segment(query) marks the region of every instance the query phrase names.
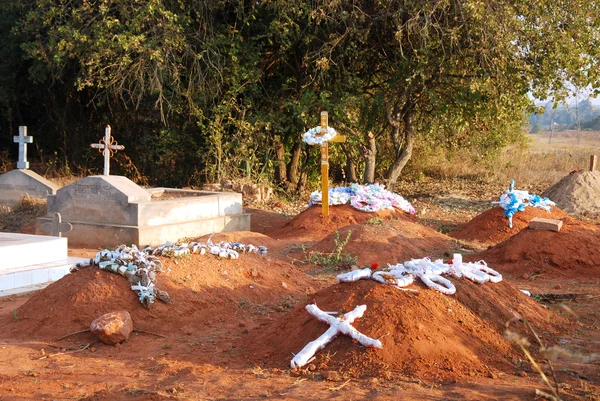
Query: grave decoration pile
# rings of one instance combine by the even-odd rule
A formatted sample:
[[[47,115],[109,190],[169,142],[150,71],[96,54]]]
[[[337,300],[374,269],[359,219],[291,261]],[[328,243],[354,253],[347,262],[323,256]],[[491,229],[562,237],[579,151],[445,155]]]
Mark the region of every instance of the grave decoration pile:
[[[329,205],[340,205],[350,203],[352,207],[365,212],[375,212],[384,209],[393,209],[396,207],[401,209],[408,213],[415,214],[415,208],[406,200],[401,196],[385,189],[385,185],[381,184],[374,184],[362,185],[353,183],[348,187],[338,187],[329,189]],[[310,194],[310,202],[309,207],[322,202],[322,191],[316,191]]]
[[[448,265],[441,260],[432,261],[428,258],[417,259],[394,265],[388,265],[387,269],[374,271],[370,268],[352,271],[337,276],[338,283],[353,282],[363,279],[370,279],[399,288],[405,287],[413,283],[415,276],[419,278],[425,285],[447,295],[455,294],[456,289],[452,282],[441,275],[464,277],[480,284],[487,282],[497,283],[502,280],[502,275],[496,271],[488,267],[485,261],[471,262],[462,262],[462,254],[454,254],[453,260]]]
[[[140,301],[144,306],[148,307],[153,304],[156,298],[166,303],[170,303],[170,299],[168,293],[157,288],[156,285],[156,273],[162,271],[162,263],[157,257],[140,250],[134,244],[130,247],[122,245],[113,250],[105,249],[98,252],[95,257],[87,261],[76,264],[70,271],[77,270],[81,267],[89,267],[96,266],[103,270],[114,273],[119,274],[128,279],[132,290],[137,291]]]
[[[101,269],[124,276],[130,282],[132,290],[137,291],[141,303],[148,307],[157,299],[170,304],[170,299],[168,293],[156,288],[156,273],[163,271],[162,264],[158,256],[175,257],[191,254],[212,254],[221,258],[238,259],[240,253],[256,253],[264,257],[267,252],[267,246],[255,246],[251,244],[247,245],[239,243],[221,242],[214,244],[211,240],[214,232],[206,243],[198,242],[181,243],[177,244],[167,243],[154,248],[147,247],[140,251],[134,244],[130,247],[122,245],[113,250],[105,249],[97,253],[95,257],[87,261],[76,264],[71,271],[75,271],[82,267],[96,266]]]
[[[509,227],[512,228],[513,224],[512,218],[515,213],[519,211],[524,211],[527,206],[535,207],[550,211],[555,204],[555,203],[547,198],[543,198],[538,195],[528,193],[528,191],[518,190],[514,190],[514,180],[511,180],[509,189],[501,195],[499,201],[493,202],[493,204],[497,204],[504,209],[504,213],[507,217],[509,221]]]
[[[311,362],[314,358],[315,353],[322,349],[340,334],[347,335],[356,340],[366,347],[379,348],[383,347],[381,341],[373,339],[361,333],[351,325],[356,319],[362,317],[367,307],[366,305],[362,305],[358,306],[353,310],[345,314],[340,318],[333,317],[332,314],[337,314],[337,312],[325,312],[321,310],[314,304],[310,304],[305,307],[307,311],[321,321],[330,325],[330,328],[323,334],[315,340],[307,344],[299,353],[295,355],[290,364],[291,368],[299,368]]]
[[[255,253],[261,256],[266,256],[268,250],[266,246],[255,246],[251,244],[234,243],[223,241],[215,244],[211,240],[215,233],[213,233],[208,239],[206,243],[198,242],[181,243],[175,244],[168,242],[155,248],[147,247],[143,251],[149,254],[157,256],[166,256],[175,257],[190,254],[199,254],[203,255],[207,253],[223,258],[235,259],[239,259],[239,253]]]

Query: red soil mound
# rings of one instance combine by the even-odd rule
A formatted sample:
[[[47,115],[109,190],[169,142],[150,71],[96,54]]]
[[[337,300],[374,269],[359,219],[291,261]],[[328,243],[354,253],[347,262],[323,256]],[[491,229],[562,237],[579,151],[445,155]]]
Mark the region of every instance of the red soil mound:
[[[412,258],[421,258],[427,256],[434,258],[449,258],[457,248],[456,241],[426,226],[407,220],[394,220],[392,221],[385,221],[377,225],[352,225],[341,228],[338,235],[340,241],[344,241],[351,230],[351,235],[349,241],[343,249],[343,254],[348,254],[357,257],[359,265],[369,265],[375,261],[383,266],[388,263],[392,264],[401,263]],[[324,253],[330,253],[336,250],[336,234],[332,233],[309,249],[309,251],[318,251]]]
[[[600,276],[600,226],[583,222],[568,217],[563,219],[563,225],[560,232],[540,230],[525,229],[506,241],[478,254],[467,257],[468,260],[485,260],[490,266],[504,274],[508,273],[514,276],[530,276],[544,273],[544,277],[563,277],[598,280]]]
[[[468,375],[491,375],[490,369],[511,370],[510,357],[518,354],[504,339],[501,334],[506,323],[518,312],[536,327],[542,327],[544,332],[554,332],[552,324],[559,324],[563,321],[506,283],[480,285],[456,279],[458,297],[447,296],[418,285],[419,293],[402,291],[370,281],[334,285],[315,294],[314,301],[322,310],[346,312],[361,304],[367,304],[367,309],[363,317],[353,323],[360,332],[382,341],[383,349],[364,348],[345,336],[340,336],[317,354],[313,364],[318,370],[339,370],[343,375],[352,377],[373,376],[393,377],[397,373],[428,380],[445,381]],[[271,325],[252,332],[247,345],[250,359],[271,367],[288,368],[293,353],[297,353],[309,342],[319,337],[329,327],[307,313],[303,305],[298,305],[294,310]],[[523,323],[512,323],[511,328],[525,332]]]
[[[278,301],[301,297],[314,291],[315,282],[292,265],[247,253],[236,260],[221,260],[211,255],[196,255],[173,259],[163,259],[164,264],[171,271],[158,274],[158,287],[169,292],[173,304],[167,304],[157,301],[148,309],[142,306],[134,292],[123,277],[94,268],[83,268],[63,278],[37,293],[15,312],[19,321],[13,321],[13,314],[0,318],[0,337],[52,339],[88,327],[92,320],[105,313],[117,310],[126,310],[131,313],[135,327],[170,335],[180,329],[201,331],[207,322],[211,322],[237,319],[242,312],[239,307],[241,302],[248,307],[270,301],[274,308]]]
[[[479,242],[494,245],[499,243],[517,234],[523,229],[528,227],[530,221],[536,217],[563,220],[568,215],[560,209],[554,206],[550,212],[534,207],[526,207],[524,211],[515,213],[513,217],[513,228],[509,228],[509,223],[507,218],[504,214],[504,210],[500,207],[494,207],[478,215],[455,231],[448,234],[451,237],[463,240]]]
[[[267,231],[266,234],[274,238],[291,238],[320,240],[329,234],[340,228],[348,225],[364,223],[376,217],[383,219],[403,219],[411,221],[416,221],[416,217],[410,215],[399,209],[391,210],[383,210],[376,212],[363,212],[356,209],[349,205],[344,205],[330,206],[330,215],[326,217],[321,216],[321,205],[315,205],[305,210],[290,220],[280,227]]]

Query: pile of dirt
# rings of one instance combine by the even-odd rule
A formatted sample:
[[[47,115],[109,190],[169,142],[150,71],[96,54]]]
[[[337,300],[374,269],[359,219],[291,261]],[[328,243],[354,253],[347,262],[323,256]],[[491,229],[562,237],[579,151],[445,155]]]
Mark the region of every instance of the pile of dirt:
[[[188,331],[202,331],[206,324],[233,321],[259,305],[266,304],[265,308],[277,308],[277,304],[294,302],[319,288],[318,283],[290,264],[253,254],[244,254],[237,260],[220,259],[210,255],[194,255],[177,258],[162,258],[167,271],[158,275],[157,286],[169,293],[172,303],[168,304],[157,301],[148,309],[141,305],[135,292],[131,290],[126,279],[119,275],[92,268],[82,268],[41,290],[13,313],[0,318],[0,337],[52,339],[88,327],[91,321],[103,314],[117,310],[129,310],[135,327],[168,335],[177,335],[177,331],[183,328]]]
[[[410,215],[399,209],[390,210],[386,209],[375,212],[363,212],[354,208],[349,205],[342,205],[330,206],[330,214],[327,218],[321,215],[322,210],[321,205],[316,205],[306,209],[287,222],[283,226],[269,230],[265,233],[274,238],[290,238],[319,240],[342,227],[354,224],[361,224],[373,219],[389,220],[392,219],[401,219],[411,221],[416,221],[416,217]]]
[[[365,314],[352,325],[366,336],[382,340],[383,349],[364,348],[345,336],[340,336],[318,353],[309,370],[338,371],[345,377],[394,377],[405,375],[426,380],[447,381],[466,376],[493,376],[493,369],[515,372],[510,360],[518,352],[501,336],[505,326],[518,312],[549,339],[564,321],[506,283],[480,285],[457,279],[457,296],[447,296],[418,284],[413,285],[419,292],[403,291],[367,280],[337,285],[327,288],[314,295],[314,301],[322,310],[347,312],[362,304],[368,305]],[[250,360],[267,367],[288,368],[293,353],[299,352],[305,345],[325,332],[328,326],[307,313],[303,305],[298,305],[293,311],[265,327],[250,333],[246,346]],[[515,321],[509,327],[524,334],[527,330],[522,322]]]
[[[565,211],[572,214],[600,214],[600,172],[582,171],[584,172],[574,172],[566,176],[545,191],[542,196],[547,197],[553,201]]]
[[[401,263],[412,258],[421,258],[428,256],[434,259],[451,257],[452,253],[459,251],[456,241],[428,227],[415,222],[405,219],[399,220],[382,221],[378,224],[356,224],[343,227],[336,233],[330,234],[312,247],[308,249],[309,252],[316,251],[323,253],[331,253],[336,251],[336,242],[344,241],[350,232],[349,242],[343,247],[342,253],[356,257],[360,266],[369,265],[375,261],[380,265]]]
[[[546,277],[567,277],[573,279],[587,279],[596,280],[600,279],[600,227],[593,224],[579,221],[566,216],[563,220],[562,230],[558,232],[543,230],[524,229],[516,235],[504,242],[477,254],[468,256],[465,260],[484,260],[493,268],[504,274],[528,278],[542,274]]]
[[[477,242],[494,245],[504,241],[519,233],[523,229],[528,227],[530,221],[536,217],[563,220],[569,216],[558,207],[553,207],[551,211],[546,211],[540,208],[532,207],[526,207],[524,211],[517,212],[513,216],[513,227],[510,229],[508,219],[504,214],[504,210],[498,206],[490,209],[478,215],[455,231],[448,234],[450,236],[457,239]]]

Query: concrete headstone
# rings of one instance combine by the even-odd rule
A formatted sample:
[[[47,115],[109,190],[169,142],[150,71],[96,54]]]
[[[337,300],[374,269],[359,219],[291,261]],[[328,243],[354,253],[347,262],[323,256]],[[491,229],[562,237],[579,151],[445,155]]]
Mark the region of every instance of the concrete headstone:
[[[49,195],[55,194],[59,188],[58,186],[33,171],[25,169],[16,169],[0,175],[0,204],[6,204],[13,205],[18,204],[23,196],[28,195],[34,197],[45,199]]]

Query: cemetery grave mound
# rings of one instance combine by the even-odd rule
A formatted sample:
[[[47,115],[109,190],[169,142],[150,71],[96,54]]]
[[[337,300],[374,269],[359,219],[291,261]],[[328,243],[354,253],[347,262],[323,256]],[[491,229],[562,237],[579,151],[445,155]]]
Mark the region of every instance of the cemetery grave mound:
[[[343,205],[330,206],[330,215],[326,217],[321,216],[321,205],[315,205],[306,209],[280,227],[266,231],[266,234],[274,238],[280,238],[285,239],[289,238],[302,239],[321,240],[329,234],[345,226],[353,224],[361,224],[373,219],[380,219],[385,220],[396,219],[405,220],[413,222],[416,221],[416,217],[398,209],[391,210],[387,209],[380,210],[376,212],[362,212],[347,204]]]
[[[242,254],[238,260],[224,260],[212,255],[194,255],[176,258],[161,257],[165,271],[157,274],[157,285],[168,293],[173,303],[167,304],[157,301],[148,308],[142,305],[126,279],[122,276],[92,267],[84,267],[66,276],[33,295],[29,300],[14,312],[0,318],[0,338],[52,340],[63,335],[87,328],[92,321],[103,314],[117,310],[127,310],[131,314],[135,327],[167,335],[177,335],[184,328],[198,334],[208,330],[206,324],[217,326],[229,325],[239,332],[243,330],[237,325],[243,315],[254,312],[258,308],[263,308],[265,313],[281,313],[284,308],[280,305],[286,305],[315,291],[313,287],[319,288],[319,284],[290,264],[254,254]]]
[[[551,199],[567,213],[579,215],[592,214],[600,214],[600,171],[583,171],[581,172],[574,172],[566,176],[545,191],[542,195]]]
[[[548,212],[542,209],[534,207],[526,207],[524,211],[516,212],[513,217],[513,228],[509,227],[508,218],[504,215],[504,211],[501,207],[496,206],[476,216],[471,220],[461,226],[456,230],[448,234],[451,237],[462,240],[471,241],[492,245],[495,245],[504,241],[519,233],[522,230],[528,227],[530,221],[535,217],[562,220],[569,216],[559,208],[555,206]]]
[[[435,258],[442,258],[451,256],[457,249],[457,245],[454,240],[428,227],[408,219],[400,220],[385,220],[375,224],[355,224],[346,226],[333,233],[329,234],[325,238],[306,250],[306,252],[314,252],[329,253],[336,249],[336,243],[345,240],[350,232],[350,237],[343,249],[343,254],[357,257],[358,266],[370,265],[376,261],[381,267],[388,263],[392,264],[401,263],[412,258],[421,258],[426,255]]]
[[[323,372],[339,371],[344,378],[369,376],[388,379],[408,376],[429,381],[451,381],[468,376],[493,376],[496,370],[513,373],[517,368],[510,362],[512,357],[519,357],[519,351],[506,341],[502,334],[507,323],[519,312],[551,345],[557,329],[566,322],[506,283],[479,285],[463,279],[452,279],[457,287],[457,296],[448,296],[420,285],[412,285],[418,292],[403,291],[368,280],[331,286],[315,294],[310,301],[324,311],[347,312],[362,304],[368,305],[364,315],[352,324],[362,334],[382,342],[383,349],[365,348],[344,335],[340,335],[316,354],[315,359],[304,368]],[[299,304],[289,313],[266,326],[249,333],[252,340],[245,343],[250,361],[265,367],[285,369],[289,367],[290,361],[307,343],[316,339],[328,329],[328,325],[317,320],[305,310],[305,304]],[[510,326],[512,330],[525,334],[529,333],[523,322],[515,321]]]
[[[594,224],[583,222],[567,216],[562,219],[563,225],[559,232],[543,230],[524,229],[504,242],[477,254],[468,256],[465,260],[474,261],[482,259],[501,273],[519,277],[528,278],[543,274],[542,278],[548,278],[555,277],[597,281],[600,277],[600,227]]]

